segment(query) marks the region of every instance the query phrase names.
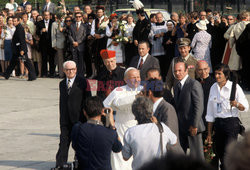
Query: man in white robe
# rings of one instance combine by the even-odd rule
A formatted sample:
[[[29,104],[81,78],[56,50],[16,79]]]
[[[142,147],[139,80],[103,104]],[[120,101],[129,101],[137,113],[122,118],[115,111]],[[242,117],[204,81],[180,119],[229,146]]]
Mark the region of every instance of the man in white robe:
[[[117,131],[118,135],[120,138],[123,145],[123,138],[124,134],[127,129],[136,125],[137,123],[133,114],[132,113],[132,104],[136,97],[141,91],[143,87],[144,86],[140,86],[140,80],[141,82],[140,73],[136,68],[130,67],[125,71],[124,80],[126,83],[126,85],[119,87],[115,88],[107,97],[104,101],[103,103],[105,107],[112,107],[112,109],[116,111],[115,122],[117,123],[115,124]],[[132,170],[132,158],[128,161],[124,161],[121,153],[113,153],[112,151],[111,156],[111,161],[112,169],[115,170]]]

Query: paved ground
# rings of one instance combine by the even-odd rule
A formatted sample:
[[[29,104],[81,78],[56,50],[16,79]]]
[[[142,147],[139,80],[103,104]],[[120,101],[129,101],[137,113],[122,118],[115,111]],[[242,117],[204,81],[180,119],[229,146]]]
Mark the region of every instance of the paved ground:
[[[11,78],[7,81],[1,78],[0,79],[0,170],[11,170],[15,169],[26,170],[31,170],[35,169],[44,170],[49,169],[55,165],[55,155],[58,149],[59,137],[59,114],[58,110],[59,105],[58,102],[59,92],[58,86],[60,79],[41,79],[31,82],[15,78]],[[248,129],[250,129],[250,113],[245,113],[240,116],[242,116],[243,122]],[[73,153],[71,148],[70,152],[69,161],[72,161]],[[250,92],[247,96],[250,102]]]

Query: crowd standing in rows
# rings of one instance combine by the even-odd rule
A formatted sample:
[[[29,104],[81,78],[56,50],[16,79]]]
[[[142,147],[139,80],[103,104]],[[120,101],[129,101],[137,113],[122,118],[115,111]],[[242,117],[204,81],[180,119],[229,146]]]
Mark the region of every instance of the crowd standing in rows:
[[[209,9],[199,12],[195,11],[188,14],[179,14],[172,12],[170,20],[165,21],[161,12],[152,15],[147,17],[142,4],[139,0],[132,2],[138,18],[137,22],[131,14],[119,16],[115,13],[107,17],[104,6],[96,6],[94,11],[90,5],[83,6],[83,12],[79,6],[75,6],[71,12],[62,0],[59,7],[49,0],[45,0],[41,13],[32,7],[30,3],[25,0],[19,5],[14,0],[10,0],[0,14],[0,63],[2,76],[7,80],[11,76],[15,77],[26,78],[31,81],[39,77],[64,78],[60,83],[60,142],[58,151],[56,155],[56,169],[61,169],[67,165],[69,147],[71,142],[76,154],[80,169],[107,169],[121,170],[138,169],[155,158],[159,158],[169,152],[183,155],[190,148],[190,157],[202,161],[208,157],[206,149],[214,149],[215,157],[211,152],[209,156],[214,168],[218,169],[219,161],[222,170],[227,166],[225,162],[226,147],[232,140],[236,141],[241,128],[239,117],[239,111],[248,111],[249,105],[241,87],[246,91],[250,88],[248,61],[249,34],[250,22],[249,12],[242,12],[236,17],[232,15],[221,16],[219,12],[213,12]],[[90,97],[93,89],[97,91],[97,97]],[[208,143],[208,148],[204,149],[204,143]],[[104,124],[109,121],[109,125]]]

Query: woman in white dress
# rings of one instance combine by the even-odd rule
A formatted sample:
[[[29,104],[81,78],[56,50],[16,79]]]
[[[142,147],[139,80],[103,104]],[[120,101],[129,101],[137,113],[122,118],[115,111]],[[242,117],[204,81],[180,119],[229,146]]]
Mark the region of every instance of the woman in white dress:
[[[199,31],[199,32],[196,33],[193,39],[191,44],[192,50],[194,53],[194,57],[198,60],[204,60],[209,64],[210,68],[212,68],[210,54],[210,49],[212,44],[211,35],[206,31],[207,29],[206,23],[204,20],[200,20],[196,25]],[[212,69],[210,69],[210,73],[212,73]]]
[[[121,35],[118,25],[119,25],[118,21],[118,17],[117,14],[111,14],[110,18],[110,22],[107,26],[106,29],[106,36],[108,37],[107,44],[107,49],[109,50],[116,51],[116,61],[118,65],[121,64],[123,64],[124,61],[123,56],[122,43],[117,43],[119,42],[114,41],[115,36]]]

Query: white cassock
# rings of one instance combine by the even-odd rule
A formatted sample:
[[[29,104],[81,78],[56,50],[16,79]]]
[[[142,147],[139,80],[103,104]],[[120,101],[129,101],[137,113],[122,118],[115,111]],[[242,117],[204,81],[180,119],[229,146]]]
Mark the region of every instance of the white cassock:
[[[117,130],[118,135],[120,138],[123,145],[123,138],[124,134],[128,128],[135,126],[137,123],[134,116],[132,112],[132,104],[136,97],[135,97],[143,88],[143,86],[139,86],[139,87],[135,89],[131,89],[128,85],[123,85],[125,86],[118,87],[113,90],[107,97],[103,103],[105,108],[106,107],[110,107],[115,111],[116,111],[115,121],[115,125]],[[131,158],[127,161],[123,161],[122,153],[113,153],[112,151],[111,156],[111,162],[112,170],[132,170],[132,163],[133,159]]]

